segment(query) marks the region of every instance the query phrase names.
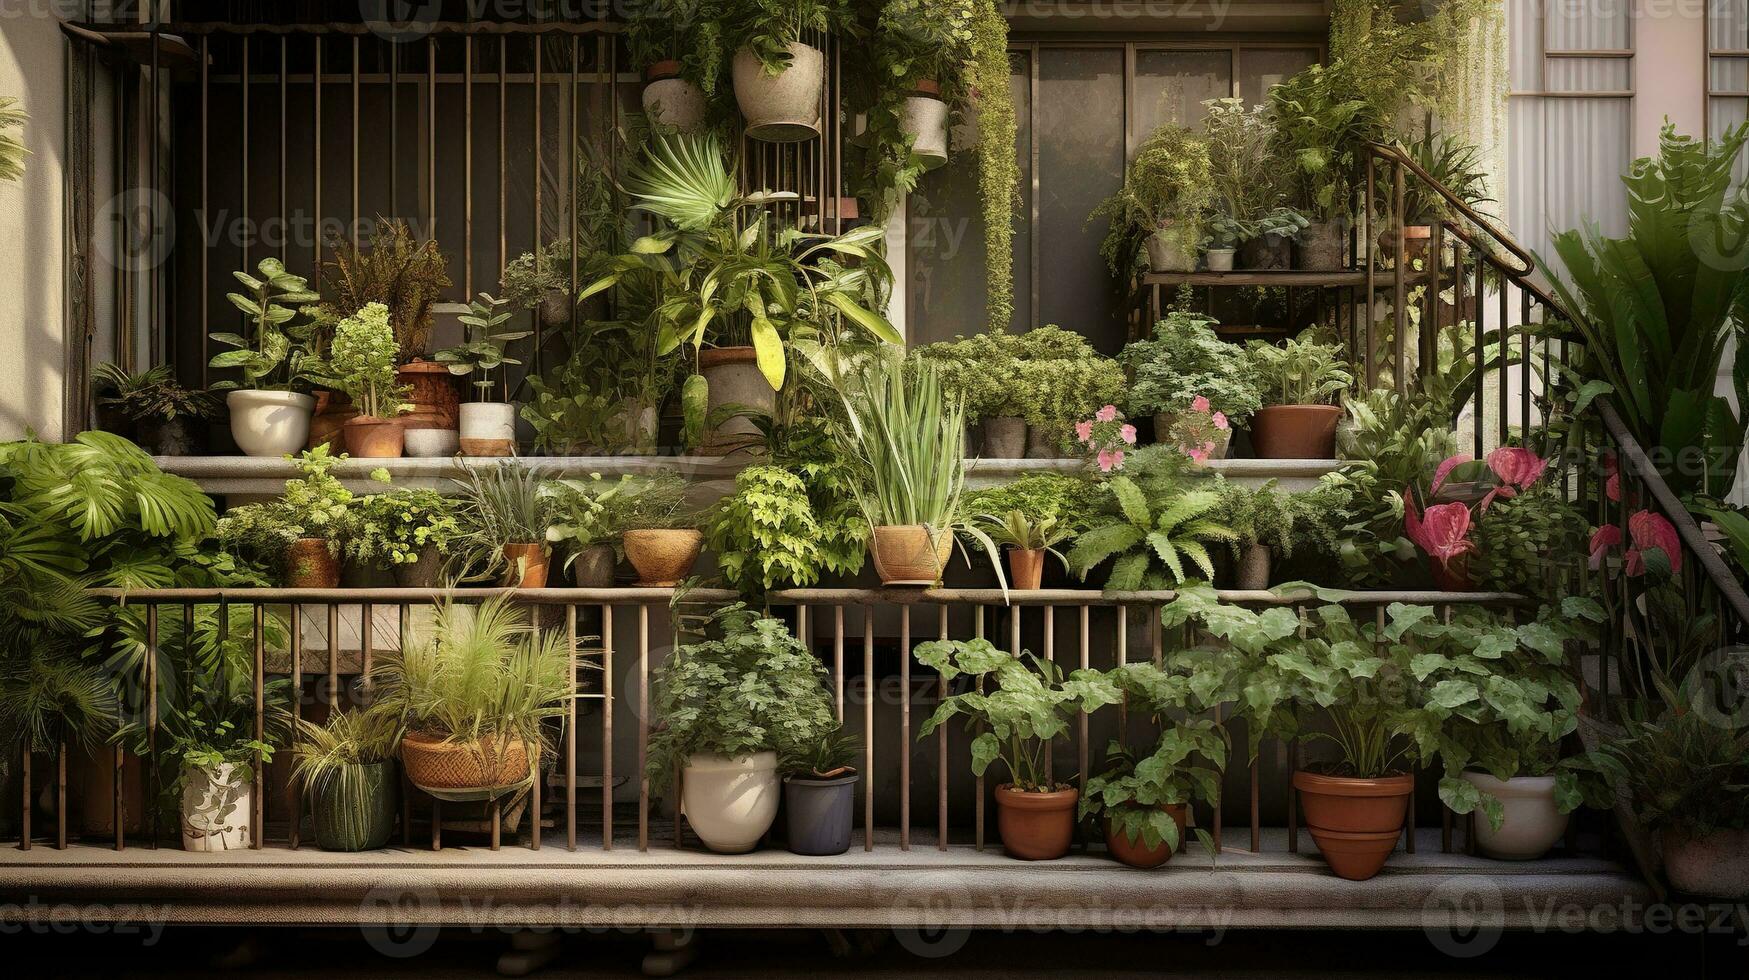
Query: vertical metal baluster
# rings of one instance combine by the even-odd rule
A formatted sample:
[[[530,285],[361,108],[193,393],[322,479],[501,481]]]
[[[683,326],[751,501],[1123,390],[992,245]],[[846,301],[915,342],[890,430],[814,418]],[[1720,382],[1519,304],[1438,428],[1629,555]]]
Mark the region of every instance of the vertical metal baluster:
[[[1523,443],[1527,446],[1531,446],[1530,430],[1531,386],[1534,362],[1532,333],[1528,328],[1529,317],[1530,294],[1521,289],[1521,315],[1519,325],[1521,340],[1521,362],[1520,371],[1521,381],[1520,402],[1521,416],[1520,423]]]
[[[253,606],[253,666],[252,685],[253,707],[253,735],[257,742],[265,742],[264,700],[265,608],[258,603]],[[261,850],[265,826],[264,766],[258,754],[253,764],[254,791],[252,795],[251,834],[250,849]]]
[[[292,738],[294,753],[301,737],[303,699],[301,625],[301,604],[293,603],[291,607],[291,621],[289,637],[293,721]],[[301,841],[301,821],[303,813],[303,798],[301,781],[294,779],[290,781],[290,803],[288,845],[293,851],[299,848]]]
[[[911,604],[903,604],[901,609],[900,679],[901,685],[900,705],[901,725],[900,751],[901,800],[899,837],[901,850],[910,850],[911,731],[910,716],[911,687],[910,674],[911,648]]]
[[[360,206],[361,113],[360,108],[361,83],[360,72],[360,50],[361,38],[354,34],[351,39],[351,58],[350,91],[351,101],[350,124],[351,128],[350,221],[349,231],[352,244],[356,247],[360,240],[359,236],[362,225]]]
[[[577,777],[576,754],[576,731],[578,719],[577,700],[578,640],[577,609],[574,604],[566,603],[566,626],[571,698],[568,703],[566,718],[565,749],[566,795],[566,838],[568,850],[575,851],[577,830],[576,809],[576,781]],[[536,846],[538,850],[538,833]]]
[[[835,607],[834,618],[833,675],[834,702],[837,719],[841,725],[845,719],[845,685],[844,662],[845,638],[844,607],[840,605]]]
[[[1293,781],[1302,764],[1300,741],[1297,736],[1290,739],[1288,748],[1287,817],[1288,825],[1287,832],[1289,853],[1298,853],[1298,803],[1297,790],[1294,786]],[[1296,604],[1295,612],[1299,625],[1297,632],[1300,639],[1307,637],[1306,608]]]
[[[328,691],[328,702],[331,715],[339,710],[338,659],[338,650],[340,643],[338,604],[330,600],[327,604],[328,636],[327,641],[328,663],[327,679]],[[221,625],[225,621],[221,617]]]
[[[322,220],[324,215],[322,196],[322,83],[324,34],[312,34],[313,48],[312,100],[313,115],[312,136],[312,191],[314,227],[313,240],[312,281],[320,285],[320,272],[322,264],[323,236]]]
[[[638,699],[638,733],[637,754],[640,785],[639,800],[638,847],[641,853],[648,851],[648,828],[650,783],[647,772],[649,726],[649,606],[640,603],[638,629],[638,668],[640,680]]]
[[[1405,171],[1400,161],[1392,160],[1393,194],[1392,228],[1394,237],[1393,308],[1395,327],[1393,342],[1394,389],[1400,393],[1405,392],[1405,351],[1407,327],[1406,293],[1407,277],[1407,254],[1404,228],[1405,186]]]
[[[426,204],[429,229],[434,240],[437,236],[437,170],[436,166],[437,103],[438,99],[436,33],[426,35],[427,136],[426,143]],[[535,182],[537,200],[539,184],[538,178]]]
[[[361,611],[361,670],[358,696],[355,700],[355,706],[359,707],[368,706],[371,700],[370,676],[372,666],[374,642],[374,603],[364,602]]]
[[[159,640],[159,606],[155,603],[147,606],[147,757],[142,762],[142,768],[151,773],[152,797],[146,808],[150,815],[151,827],[150,848],[156,849],[158,842],[158,808],[157,803],[161,790],[156,748],[158,721],[158,702],[157,697]]]
[[[1441,853],[1452,853],[1453,831],[1453,811],[1442,802],[1440,806],[1442,820],[1441,824]],[[1442,618],[1445,625],[1449,626],[1453,617],[1453,608],[1449,603],[1444,605]]]
[[[876,738],[874,712],[874,641],[873,622],[874,608],[866,604],[863,608],[864,641],[863,646],[864,747],[865,759],[865,769],[872,777],[864,786],[864,852],[873,850],[874,814],[874,795],[872,781],[875,760],[874,747]]]
[[[56,756],[57,774],[56,790],[57,802],[57,826],[55,850],[66,850],[68,845],[67,819],[68,797],[67,789],[68,775],[68,745],[64,738],[58,744]]]
[[[33,742],[27,735],[24,741],[21,753],[20,782],[21,790],[21,835],[19,850],[28,851],[32,850],[32,816],[34,795],[32,784],[32,762]]]
[[[1483,382],[1485,377],[1486,304],[1484,255],[1482,249],[1475,248],[1475,279],[1474,294],[1476,313],[1473,324],[1475,351],[1475,454],[1479,459],[1484,455],[1486,438],[1486,400]]]
[[[465,297],[473,297],[473,157],[473,65],[474,59],[473,38],[472,34],[463,34],[463,195],[463,291]],[[508,372],[502,374],[506,385]]]
[[[209,114],[210,92],[210,38],[203,35],[200,41],[199,102],[200,154],[199,179],[200,212],[203,222],[210,212],[209,199]],[[201,354],[200,358],[201,384],[204,389],[210,384],[209,359],[210,312],[209,307],[211,250],[200,249],[200,288]],[[154,816],[157,808],[153,805]]]
[[[1078,747],[1079,790],[1084,796],[1090,762],[1089,743],[1089,717],[1086,711],[1080,711],[1078,719],[1079,727]],[[1083,603],[1079,608],[1079,665],[1081,669],[1090,669],[1090,607]]]
[[[983,851],[985,831],[985,781],[983,776],[976,776],[975,781],[975,807],[974,811],[975,831],[975,850]],[[985,610],[982,604],[974,605],[974,634],[976,639],[983,639],[985,634]],[[983,694],[983,682],[981,677],[976,684],[977,693]]]
[[[602,794],[603,850],[612,850],[614,829],[613,804],[614,789],[613,768],[613,733],[614,693],[613,654],[614,644],[613,621],[613,606],[603,603],[602,608],[602,643]]]
[[[1509,429],[1509,376],[1507,366],[1510,350],[1508,320],[1509,312],[1508,291],[1503,281],[1498,296],[1499,303],[1498,342],[1499,358],[1498,371],[1498,437],[1500,446],[1507,443]]]
[[[944,725],[938,729],[937,747],[938,765],[937,794],[938,850],[946,851],[948,844],[949,833],[948,792],[948,727]],[[938,639],[945,643],[949,637],[949,612],[947,604],[942,604],[938,612]],[[949,696],[946,678],[938,675],[937,687],[938,705]]]
[[[401,805],[402,836],[404,845],[412,846],[412,802],[414,788],[403,767],[400,771],[402,792]],[[409,646],[408,635],[409,608],[405,602],[398,605],[398,649],[404,654]],[[301,705],[301,689],[299,696]]]

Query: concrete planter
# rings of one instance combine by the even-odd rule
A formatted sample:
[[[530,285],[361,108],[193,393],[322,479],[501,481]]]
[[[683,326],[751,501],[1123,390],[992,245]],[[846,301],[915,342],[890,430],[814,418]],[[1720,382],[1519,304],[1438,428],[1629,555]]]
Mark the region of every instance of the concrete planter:
[[[495,457],[514,456],[516,447],[515,430],[516,413],[514,405],[508,403],[474,402],[461,405],[459,413],[459,441],[462,454],[471,457]]]
[[[1196,268],[1197,257],[1194,250],[1186,247],[1175,237],[1162,230],[1148,237],[1145,244],[1150,270],[1157,273],[1184,272],[1193,272]]]
[[[755,349],[749,346],[705,349],[699,355],[700,372],[707,382],[707,417],[716,415],[719,409],[731,406],[767,413],[775,410],[777,395],[758,368]],[[750,450],[762,444],[763,436],[751,418],[736,416],[706,430],[700,452],[705,455],[724,455]]]
[[[392,570],[396,586],[404,588],[437,588],[443,585],[443,574],[444,556],[435,545],[428,545],[421,550],[417,561],[411,564],[397,565]]]
[[[981,452],[982,459],[1017,459],[1025,457],[1028,427],[1024,419],[1011,416],[999,416],[982,420],[983,438]]]
[[[743,853],[753,850],[769,829],[776,815],[779,799],[776,752],[767,751],[734,758],[704,754],[690,756],[684,770],[682,785],[682,809],[693,830],[709,849],[720,853]]]
[[[1531,860],[1542,857],[1565,833],[1570,817],[1558,810],[1555,800],[1555,776],[1522,776],[1503,781],[1483,772],[1464,772],[1461,777],[1482,792],[1498,799],[1503,805],[1504,819],[1498,831],[1492,829],[1485,815],[1478,811],[1473,817],[1478,851],[1491,858],[1506,860]]]
[[[404,428],[403,448],[404,456],[412,458],[449,458],[459,453],[459,431],[454,428]]]
[[[616,564],[616,558],[613,546],[606,544],[597,544],[580,548],[570,561],[570,569],[574,584],[579,588],[609,588],[613,586]]]
[[[830,779],[796,776],[784,777],[784,801],[788,847],[794,853],[808,855],[833,855],[845,853],[850,845],[853,827],[855,787],[860,775],[853,773]]]
[[[901,131],[913,138],[912,151],[925,171],[936,169],[947,162],[949,145],[948,125],[949,105],[934,94],[920,91],[905,99],[901,108],[899,125]]]
[[[766,142],[800,142],[818,137],[821,130],[821,97],[824,81],[824,57],[820,51],[798,41],[787,46],[791,56],[791,64],[777,75],[769,74],[751,49],[743,48],[735,54],[732,65],[733,87],[737,102],[746,122],[746,136]]]
[[[676,77],[661,77],[652,80],[645,86],[641,98],[642,106],[652,123],[684,133],[695,132],[705,120],[706,100],[704,93],[692,82]]]
[[[1226,272],[1233,271],[1235,263],[1236,249],[1230,247],[1226,248],[1211,248],[1206,251],[1204,257],[1209,272]]]
[[[232,762],[210,767],[184,766],[181,775],[181,837],[184,851],[209,852],[248,849],[251,842],[251,817],[255,790],[249,767]]]
[[[248,456],[276,458],[300,452],[307,446],[315,403],[311,396],[287,391],[267,391],[250,389],[232,391],[227,394],[231,433],[239,448]]]
[[[1300,234],[1298,241],[1298,268],[1309,271],[1338,271],[1344,268],[1346,237],[1343,225],[1339,222],[1329,221],[1309,224]]]
[[[1258,591],[1268,590],[1272,560],[1271,550],[1268,546],[1253,542],[1245,545],[1241,550],[1236,577],[1236,588],[1241,590]]]
[[[1666,829],[1660,835],[1666,875],[1673,889],[1686,894],[1721,899],[1739,900],[1749,897],[1749,830],[1718,830],[1700,837],[1687,837]]]
[[[1237,259],[1238,267],[1250,271],[1286,270],[1292,266],[1293,240],[1285,236],[1267,234],[1247,241],[1241,245]]]

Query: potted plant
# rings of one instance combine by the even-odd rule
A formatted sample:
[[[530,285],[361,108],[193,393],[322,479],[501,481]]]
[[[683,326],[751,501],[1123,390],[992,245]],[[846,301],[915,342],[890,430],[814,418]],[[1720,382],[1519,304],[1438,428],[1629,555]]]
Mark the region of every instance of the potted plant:
[[[1353,378],[1341,356],[1341,345],[1291,338],[1279,347],[1264,341],[1252,340],[1247,348],[1251,366],[1262,387],[1266,404],[1253,417],[1251,427],[1252,445],[1258,457],[1268,459],[1328,459],[1334,457],[1336,429],[1344,410],[1333,401],[1353,383]]]
[[[1202,135],[1182,125],[1166,123],[1145,140],[1128,169],[1123,188],[1096,208],[1088,219],[1108,218],[1111,226],[1101,250],[1115,275],[1126,282],[1138,244],[1146,250],[1149,269],[1156,273],[1194,271],[1212,197],[1208,143]]]
[[[505,266],[500,275],[500,297],[513,308],[534,311],[542,326],[548,329],[557,329],[569,325],[573,307],[570,276],[571,247],[569,239],[560,239],[539,252],[525,252]]]
[[[834,552],[835,535],[828,532],[815,513],[813,496],[802,474],[782,465],[748,466],[736,475],[734,492],[722,498],[706,518],[707,539],[727,582],[744,593],[757,596],[779,586],[809,587],[819,582],[823,570],[851,574],[860,570],[860,556],[854,548],[843,554]]]
[[[281,499],[232,507],[218,521],[215,533],[222,547],[231,553],[244,555],[280,571],[285,585],[292,588],[336,588],[340,579],[340,554],[353,523],[354,494],[328,471],[347,457],[331,455],[326,445],[303,452],[294,462],[301,476],[287,481]]]
[[[1060,562],[1067,561],[1055,546],[1073,537],[1073,532],[1066,521],[1053,514],[1034,517],[1021,509],[1014,509],[1001,514],[979,514],[972,518],[973,524],[983,529],[995,545],[1006,548],[1012,587],[1018,590],[1038,590],[1041,586],[1045,555],[1053,555]]]
[[[549,498],[543,494],[540,480],[530,468],[508,461],[501,461],[467,468],[466,478],[454,481],[457,487],[456,521],[465,530],[455,542],[455,560],[469,577],[497,575],[502,586],[517,588],[544,588],[547,581],[549,548],[546,543],[550,511]]]
[[[371,677],[379,693],[372,709],[390,717],[403,732],[399,756],[410,783],[429,792],[473,791],[495,797],[531,785],[546,744],[542,728],[545,720],[566,716],[576,689],[571,653],[560,631],[541,631],[507,596],[497,596],[465,611],[447,599],[434,607],[434,624],[429,635],[383,654]]]
[[[1372,90],[1364,80],[1368,69],[1340,57],[1325,65],[1313,65],[1270,89],[1267,109],[1273,125],[1270,158],[1284,163],[1291,182],[1290,202],[1312,221],[1299,235],[1299,267],[1310,270],[1327,271],[1343,269],[1348,225],[1353,216],[1355,179],[1369,145],[1387,136],[1391,115],[1368,95]]]
[[[1170,432],[1180,415],[1190,411],[1199,397],[1207,401],[1211,424],[1214,411],[1222,413],[1229,426],[1241,426],[1260,408],[1262,395],[1257,374],[1243,349],[1220,339],[1213,329],[1218,321],[1200,314],[1175,309],[1154,325],[1152,338],[1128,343],[1117,359],[1131,377],[1127,402],[1132,413],[1141,416],[1153,415],[1156,442],[1177,445]]]
[[[995,566],[999,583],[1007,589],[995,544],[978,526],[967,523],[963,503],[965,473],[963,454],[964,424],[959,401],[945,402],[935,371],[926,365],[909,372],[897,358],[876,357],[851,374],[835,368],[831,377],[846,415],[846,423],[834,430],[846,459],[856,460],[864,472],[855,490],[871,531],[873,563],[884,585],[935,585],[940,581],[958,529],[980,543]]]
[[[800,746],[792,756],[781,761],[787,773],[783,778],[787,845],[793,853],[815,856],[836,855],[848,851],[853,830],[855,791],[859,776],[856,766],[860,752],[859,739],[840,728],[822,735],[815,741]]]
[[[681,388],[686,444],[720,455],[756,442],[758,427],[746,417],[723,420],[724,415],[770,415],[775,409],[775,393],[784,387],[794,341],[878,340],[897,345],[904,343],[895,328],[877,310],[891,275],[875,247],[885,232],[872,225],[834,238],[783,228],[767,209],[767,196],[739,196],[717,139],[679,136],[658,141],[650,150],[650,160],[633,168],[625,183],[638,208],[664,218],[668,226],[634,244],[630,253],[609,260],[609,271],[581,291],[582,300],[630,279],[662,296],[641,328],[658,338],[655,355],[662,358],[687,345],[693,352],[694,371]]]
[[[1045,764],[1045,746],[1067,732],[1076,711],[1090,712],[1122,699],[1113,680],[1098,671],[1080,670],[1066,678],[1058,665],[1024,652],[1018,658],[982,639],[967,641],[931,641],[918,645],[913,652],[919,662],[936,670],[945,683],[980,681],[978,689],[947,697],[919,730],[919,741],[956,716],[964,717],[968,730],[975,732],[971,750],[973,775],[984,776],[992,762],[1001,761],[1009,780],[994,787],[999,831],[1007,855],[1026,860],[1052,860],[1065,854],[1073,841],[1078,790],[1056,780]]]
[[[251,337],[222,331],[211,335],[214,341],[233,348],[212,357],[210,367],[241,370],[243,382],[220,382],[213,390],[226,390],[233,438],[247,455],[279,457],[305,448],[315,403],[312,397],[292,389],[304,379],[308,323],[296,326],[297,306],[315,303],[320,297],[307,289],[307,279],[289,274],[277,258],[264,258],[257,267],[258,278],[240,270],[232,274],[249,293],[227,293],[227,299],[251,321]]]
[[[398,488],[362,497],[355,501],[350,529],[343,546],[344,557],[348,562],[388,569],[393,572],[397,586],[405,588],[435,588],[443,585],[443,567],[451,551],[452,543],[464,535],[451,499],[430,489]]]
[[[103,427],[133,440],[150,454],[156,456],[196,455],[205,439],[197,424],[209,421],[217,415],[217,403],[209,393],[189,391],[177,382],[172,367],[161,364],[145,371],[131,374],[110,363],[103,363],[93,369],[93,386],[99,419],[108,423]]]
[[[1403,535],[1428,556],[1435,585],[1445,591],[1470,591],[1475,587],[1469,565],[1478,545],[1470,537],[1471,529],[1480,525],[1496,500],[1512,500],[1537,485],[1546,470],[1547,461],[1523,447],[1498,447],[1480,464],[1465,454],[1452,455],[1435,469],[1430,489],[1420,494],[1412,487],[1403,487]],[[1576,548],[1583,526],[1583,518],[1568,512],[1566,544]],[[1496,561],[1510,556],[1501,554]]]
[[[503,365],[520,365],[520,361],[504,354],[507,343],[533,335],[531,331],[500,330],[512,315],[504,301],[481,292],[470,305],[470,312],[459,318],[467,334],[463,344],[437,352],[432,356],[453,375],[463,377],[479,374],[474,382],[475,399],[461,406],[459,416],[461,452],[467,456],[514,456],[516,449],[516,407],[511,403],[490,401],[496,381],[491,372]]]
[[[1273,557],[1288,558],[1292,556],[1294,542],[1295,508],[1292,497],[1277,490],[1273,479],[1256,488],[1223,480],[1219,488],[1220,500],[1211,513],[1211,519],[1232,530],[1236,537],[1229,543],[1237,568],[1233,587],[1240,590],[1260,591],[1268,589]]]
[[[1079,806],[1079,817],[1098,816],[1110,856],[1131,867],[1154,868],[1167,862],[1184,837],[1188,805],[1197,800],[1219,805],[1221,775],[1228,753],[1226,733],[1211,717],[1196,717],[1190,676],[1168,672],[1148,662],[1118,666],[1107,674],[1133,710],[1145,711],[1162,729],[1149,755],[1139,758],[1118,738],[1108,744],[1106,770],[1088,779]],[[1212,856],[1213,840],[1199,828],[1198,835]]]
[[[689,485],[685,479],[671,471],[628,479],[619,492],[625,498],[617,502],[616,523],[627,559],[637,572],[639,587],[674,587],[689,575],[703,546],[704,534],[700,529],[701,515],[688,501]]]
[[[1247,108],[1243,99],[1232,97],[1205,101],[1203,132],[1208,146],[1211,185],[1214,197],[1209,228],[1211,238],[1207,264],[1211,271],[1225,271],[1237,264],[1249,270],[1285,269],[1291,265],[1291,243],[1307,223],[1303,216],[1285,206],[1288,195],[1288,172],[1269,151],[1274,129],[1268,110],[1260,105]],[[1237,248],[1243,251],[1236,264],[1234,254],[1225,250]]]
[[[641,95],[642,108],[653,124],[668,131],[692,132],[704,125],[709,100],[715,96],[724,65],[726,20],[715,0],[650,0],[634,7],[627,17],[626,34],[633,63],[644,73],[645,86]]]
[[[946,163],[948,155],[948,124],[951,109],[965,96],[967,64],[971,59],[975,8],[973,0],[888,0],[881,6],[873,36],[877,71],[883,80],[881,104],[875,111],[889,111],[896,102],[897,130],[908,142],[910,154],[920,171],[929,171]]]
[[[1078,454],[1070,445],[1071,424],[1122,398],[1125,380],[1121,366],[1113,359],[1100,354],[1082,335],[1052,324],[1014,335],[1013,348],[1018,364],[1015,384],[1021,400],[1022,412],[1028,423],[1028,458],[1064,458]]]
[[[385,709],[334,712],[324,725],[297,718],[298,738],[293,747],[293,778],[302,786],[312,814],[317,845],[323,850],[350,852],[380,849],[387,843],[395,824],[398,783],[394,763],[400,732],[397,718]]]
[[[412,407],[404,401],[405,388],[398,383],[396,365],[397,351],[386,305],[373,302],[335,324],[325,371],[332,379],[332,386],[345,393],[358,413],[344,422],[342,428],[347,455],[363,458],[400,458],[405,435],[397,417]]]
[[[653,787],[669,786],[676,772],[681,774],[682,810],[696,835],[713,851],[739,854],[755,849],[776,816],[780,759],[802,760],[839,726],[827,691],[825,666],[776,619],[755,614],[740,603],[718,610],[704,627],[712,636],[682,647],[655,671],[652,685],[654,714],[663,724],[651,735],[647,774]]]
[[[821,132],[821,99],[825,78],[825,63],[822,51],[802,41],[805,34],[850,31],[854,22],[845,0],[725,0],[724,23],[729,24],[738,47],[732,59],[733,90],[745,121],[745,133],[753,139],[774,142],[797,142],[816,138]]]
[[[247,849],[251,846],[254,798],[259,789],[254,783],[254,765],[269,763],[283,735],[282,715],[271,713],[272,727],[264,728],[265,739],[254,738],[252,715],[255,701],[249,676],[241,669],[196,672],[185,698],[165,712],[161,721],[172,758],[179,760],[180,822],[183,850],[205,852]],[[266,704],[283,705],[289,698],[289,680],[272,680],[262,693]]]
[[[1429,132],[1400,148],[1438,184],[1472,207],[1494,201],[1486,192],[1488,177],[1478,148],[1455,136]],[[1458,217],[1446,199],[1425,180],[1409,172],[1405,177],[1404,208],[1397,223],[1401,225],[1407,258],[1425,258],[1435,223]],[[1377,244],[1381,258],[1392,263],[1396,262],[1397,246],[1394,227],[1387,227],[1378,233]],[[1382,217],[1395,211],[1394,187],[1380,186],[1377,191],[1383,199],[1375,207],[1375,213]]]
[[[1111,568],[1104,587],[1108,591],[1164,590],[1180,586],[1198,569],[1208,580],[1214,578],[1214,564],[1208,548],[1214,542],[1232,542],[1236,532],[1217,523],[1211,515],[1221,500],[1217,492],[1204,489],[1180,491],[1152,500],[1135,481],[1120,474],[1106,484],[1114,510],[1078,536],[1067,557],[1069,569],[1084,582],[1094,569],[1111,560]]]
[[[1028,432],[1027,399],[1021,389],[1020,362],[1012,335],[999,329],[915,348],[908,355],[914,363],[927,363],[936,370],[944,395],[961,401],[967,422],[980,424],[982,433],[980,456],[987,459],[1019,459],[1025,456]]]
[[[623,516],[631,502],[633,477],[626,475],[613,482],[606,480],[598,473],[591,473],[587,479],[564,479],[544,484],[539,492],[549,501],[550,514],[547,535],[549,546],[564,545],[568,553],[564,566],[572,572],[574,584],[580,588],[607,588],[612,586],[620,548],[618,536],[623,529]]]

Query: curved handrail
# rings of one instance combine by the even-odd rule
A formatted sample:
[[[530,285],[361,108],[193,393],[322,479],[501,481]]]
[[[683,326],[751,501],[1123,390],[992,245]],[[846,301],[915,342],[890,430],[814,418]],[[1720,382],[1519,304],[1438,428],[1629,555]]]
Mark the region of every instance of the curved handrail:
[[[1529,276],[1535,272],[1537,265],[1535,257],[1515,240],[1435,178],[1398,145],[1371,142],[1368,147],[1370,156],[1385,159],[1403,166],[1429,186],[1463,217],[1487,233],[1499,247],[1523,265],[1523,269],[1513,270],[1501,265],[1502,270],[1515,279]]]

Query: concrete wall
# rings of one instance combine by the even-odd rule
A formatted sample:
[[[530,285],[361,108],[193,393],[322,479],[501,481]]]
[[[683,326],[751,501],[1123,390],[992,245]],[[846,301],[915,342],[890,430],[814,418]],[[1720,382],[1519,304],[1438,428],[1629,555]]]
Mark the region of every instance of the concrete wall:
[[[13,439],[32,429],[45,438],[56,439],[63,435],[64,307],[64,251],[65,61],[67,46],[54,19],[23,8],[0,18],[0,95],[15,96],[30,116],[23,137],[31,152],[24,178],[17,184],[0,183],[0,320],[0,439]]]

